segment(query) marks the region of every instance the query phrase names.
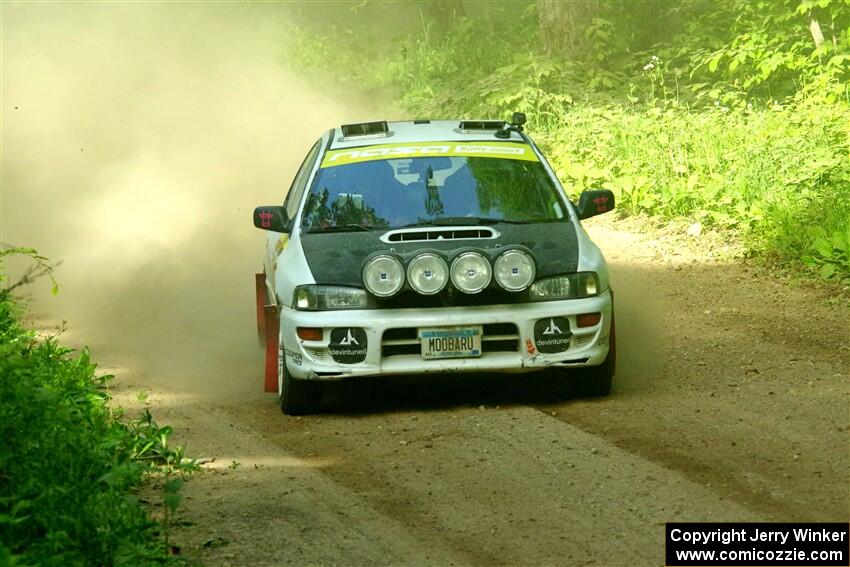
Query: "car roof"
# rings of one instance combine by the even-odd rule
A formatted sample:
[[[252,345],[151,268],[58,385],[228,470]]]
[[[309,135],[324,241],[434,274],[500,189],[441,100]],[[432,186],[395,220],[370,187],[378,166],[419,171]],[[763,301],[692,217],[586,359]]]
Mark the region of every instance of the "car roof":
[[[387,144],[430,142],[478,141],[527,143],[525,139],[517,132],[510,132],[510,137],[505,139],[494,137],[495,130],[491,129],[484,130],[476,129],[461,130],[461,121],[462,120],[416,120],[387,122],[388,132],[384,134],[360,135],[344,137],[341,127],[333,128],[332,133],[333,138],[331,145],[327,148],[331,150],[358,147]],[[475,122],[465,120],[462,122]]]

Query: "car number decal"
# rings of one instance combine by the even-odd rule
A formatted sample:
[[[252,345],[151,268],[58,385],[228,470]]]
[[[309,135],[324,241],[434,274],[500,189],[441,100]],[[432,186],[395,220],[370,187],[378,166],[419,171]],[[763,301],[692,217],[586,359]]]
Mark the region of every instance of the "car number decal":
[[[529,161],[539,161],[531,146],[518,143],[466,143],[444,142],[431,142],[425,143],[391,144],[376,145],[363,148],[332,150],[326,153],[320,167],[325,168],[354,163],[395,158],[399,159],[417,157],[452,156],[467,157],[485,157],[511,159]]]

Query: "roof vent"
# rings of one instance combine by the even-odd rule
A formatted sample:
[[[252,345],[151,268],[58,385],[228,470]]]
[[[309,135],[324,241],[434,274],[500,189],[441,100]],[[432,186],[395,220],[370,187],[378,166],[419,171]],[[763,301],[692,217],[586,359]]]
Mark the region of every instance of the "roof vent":
[[[389,131],[387,121],[380,121],[378,122],[374,122],[351,124],[342,125],[341,127],[342,133],[345,138],[367,136],[387,135]]]
[[[467,120],[465,121],[461,121],[459,125],[459,130],[462,132],[478,131],[495,130],[499,130],[505,127],[505,121],[501,120]]]

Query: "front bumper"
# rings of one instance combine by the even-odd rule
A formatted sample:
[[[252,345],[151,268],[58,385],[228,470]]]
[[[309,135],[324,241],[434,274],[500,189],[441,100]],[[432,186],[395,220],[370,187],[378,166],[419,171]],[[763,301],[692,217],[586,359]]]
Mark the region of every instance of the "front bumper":
[[[613,301],[609,290],[601,295],[584,299],[488,306],[415,309],[398,309],[334,311],[301,311],[285,308],[280,312],[280,333],[289,373],[297,379],[330,380],[356,376],[395,375],[450,372],[518,372],[540,370],[550,367],[582,367],[602,364],[608,353]],[[415,330],[419,328],[456,326],[484,325],[483,352],[481,357],[426,360],[419,353]],[[367,338],[365,361],[349,364],[336,362],[329,349],[331,331],[336,328],[362,328]],[[569,321],[571,336],[568,349],[555,353],[541,353],[534,336],[537,321],[559,317]],[[316,327],[324,329],[322,341],[306,341],[297,336],[297,327]],[[593,326],[578,328],[575,321],[578,314],[601,312],[601,320]]]

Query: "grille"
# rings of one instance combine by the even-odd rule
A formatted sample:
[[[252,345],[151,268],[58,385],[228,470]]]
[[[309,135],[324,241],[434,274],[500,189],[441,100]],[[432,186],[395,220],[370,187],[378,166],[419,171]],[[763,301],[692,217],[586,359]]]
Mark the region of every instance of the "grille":
[[[511,323],[483,324],[482,345],[482,352],[515,352],[519,350],[519,337],[517,325]],[[388,357],[406,355],[417,355],[421,353],[421,347],[418,335],[418,328],[410,327],[406,328],[392,328],[385,331],[382,338],[382,357]]]

